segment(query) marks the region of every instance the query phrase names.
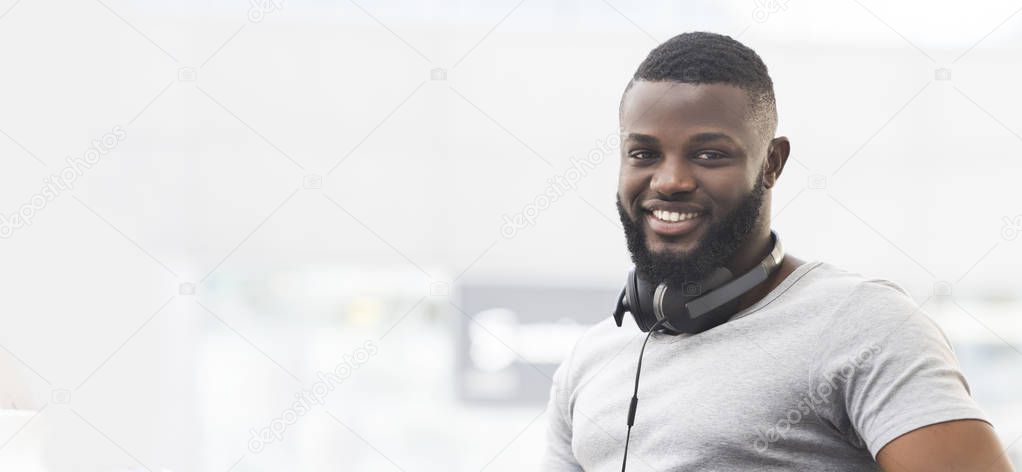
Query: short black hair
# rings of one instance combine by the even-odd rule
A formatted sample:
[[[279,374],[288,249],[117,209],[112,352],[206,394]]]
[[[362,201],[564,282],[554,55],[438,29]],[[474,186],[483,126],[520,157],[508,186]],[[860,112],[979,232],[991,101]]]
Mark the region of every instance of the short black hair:
[[[757,121],[771,138],[776,129],[777,120],[776,103],[772,82],[765,64],[755,51],[729,36],[707,32],[688,32],[675,36],[653,49],[642,62],[627,85],[622,96],[622,100],[635,81],[669,81],[693,84],[726,84],[735,86],[747,92],[752,103],[751,118]]]

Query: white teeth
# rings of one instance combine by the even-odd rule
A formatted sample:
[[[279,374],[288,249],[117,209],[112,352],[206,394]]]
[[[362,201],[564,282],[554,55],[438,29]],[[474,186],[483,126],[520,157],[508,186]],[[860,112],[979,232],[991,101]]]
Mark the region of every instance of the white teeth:
[[[659,220],[669,222],[674,222],[688,220],[699,216],[699,213],[683,213],[660,210],[655,210],[651,213]]]

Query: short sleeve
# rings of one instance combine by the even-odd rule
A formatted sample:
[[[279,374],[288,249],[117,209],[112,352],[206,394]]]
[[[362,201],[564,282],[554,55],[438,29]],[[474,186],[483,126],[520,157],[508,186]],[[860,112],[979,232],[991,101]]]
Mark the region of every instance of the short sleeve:
[[[829,420],[852,444],[867,448],[873,457],[890,441],[915,429],[942,422],[965,419],[989,420],[971,397],[968,385],[944,333],[901,287],[890,281],[872,280],[863,283],[854,290],[833,315],[833,321],[821,338],[821,353],[813,378],[817,394],[830,393],[815,406],[822,417]]]
[[[558,472],[577,471],[583,470],[574,457],[572,450],[572,431],[569,401],[570,391],[568,371],[571,360],[570,356],[559,365],[554,374],[546,410],[547,426],[546,440],[547,444],[543,460],[543,466],[541,470]]]

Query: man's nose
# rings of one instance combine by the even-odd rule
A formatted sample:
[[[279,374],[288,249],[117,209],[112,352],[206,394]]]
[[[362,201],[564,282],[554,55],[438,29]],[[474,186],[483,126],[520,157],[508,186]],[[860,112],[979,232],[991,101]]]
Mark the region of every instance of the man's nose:
[[[651,182],[651,189],[662,195],[672,195],[676,193],[690,192],[696,189],[697,185],[695,177],[692,171],[692,165],[683,158],[675,156],[665,156],[656,170]]]

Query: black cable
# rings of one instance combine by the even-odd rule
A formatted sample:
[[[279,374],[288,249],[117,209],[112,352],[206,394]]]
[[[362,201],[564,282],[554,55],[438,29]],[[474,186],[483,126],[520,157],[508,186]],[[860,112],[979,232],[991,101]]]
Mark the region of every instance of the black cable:
[[[646,337],[640,350],[636,372],[635,384],[632,398],[631,399],[627,421],[627,426],[626,441],[622,465],[622,472],[625,472],[631,428],[634,423],[634,419],[638,401],[637,394],[639,383],[639,378],[641,370],[641,365],[645,347],[650,337],[655,330],[660,328],[663,323],[666,322],[666,317],[657,321],[650,329]]]

